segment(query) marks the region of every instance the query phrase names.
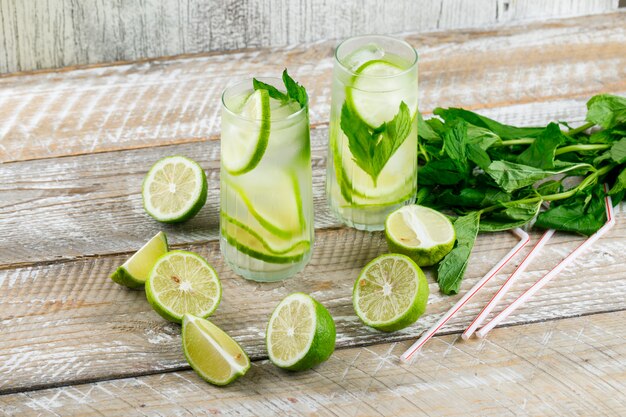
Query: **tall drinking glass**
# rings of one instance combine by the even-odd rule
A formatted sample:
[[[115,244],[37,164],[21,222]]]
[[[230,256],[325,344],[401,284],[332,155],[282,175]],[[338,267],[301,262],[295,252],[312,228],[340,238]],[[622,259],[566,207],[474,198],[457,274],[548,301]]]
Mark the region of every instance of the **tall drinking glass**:
[[[336,48],[333,77],[328,166],[326,189],[331,210],[346,225],[364,230],[382,230],[387,215],[398,207],[413,202],[417,189],[417,145],[418,57],[414,48],[404,41],[385,36],[361,36],[347,39]]]
[[[246,80],[226,89],[222,96],[221,141],[221,163],[220,176],[221,188],[220,247],[225,258],[234,271],[245,278],[260,281],[274,281],[290,277],[303,269],[310,259],[314,235],[311,166],[308,105],[303,107],[293,100],[281,101],[269,97],[267,90],[253,90],[252,80]],[[272,78],[257,78],[263,82],[269,84],[284,92],[282,80]]]

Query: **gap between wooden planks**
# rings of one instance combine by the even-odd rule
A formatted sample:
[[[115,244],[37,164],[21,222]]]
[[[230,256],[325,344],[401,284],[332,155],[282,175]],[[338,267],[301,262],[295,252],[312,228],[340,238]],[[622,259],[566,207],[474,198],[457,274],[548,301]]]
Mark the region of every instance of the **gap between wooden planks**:
[[[189,142],[215,137],[219,131],[220,93],[231,80],[263,75],[279,75],[285,66],[309,89],[311,100],[311,122],[315,126],[328,122],[334,41],[325,41],[292,48],[280,48],[209,55],[190,58],[11,76],[0,78],[0,162],[6,162]],[[599,91],[625,91],[626,87],[624,45],[626,41],[626,12],[535,23],[487,30],[459,31],[404,36],[420,53],[420,109],[426,113],[438,106],[460,106],[472,109],[542,101],[565,97],[588,98]]]
[[[236,414],[241,416],[286,414],[290,415],[351,416],[393,415],[398,416],[434,415],[458,416],[549,415],[622,415],[626,412],[626,361],[625,327],[626,311],[495,329],[486,340],[461,343],[459,335],[437,336],[430,342],[412,365],[402,365],[398,358],[411,342],[389,343],[372,346],[339,350],[325,363],[311,371],[296,373],[282,372],[267,361],[254,362],[248,374],[226,389],[216,388],[204,382],[191,371],[184,371],[12,394],[0,396],[0,414],[25,416],[72,415],[90,416],[119,414],[127,416],[141,415],[198,416],[221,414]]]

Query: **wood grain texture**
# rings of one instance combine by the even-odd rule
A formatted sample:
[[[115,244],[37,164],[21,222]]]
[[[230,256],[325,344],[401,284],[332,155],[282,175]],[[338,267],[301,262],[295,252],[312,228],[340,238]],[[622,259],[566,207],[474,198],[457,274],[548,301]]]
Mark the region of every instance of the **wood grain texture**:
[[[586,0],[542,2],[535,0],[417,0],[338,2],[323,0],[171,0],[159,1],[131,0],[120,2],[101,0],[32,0],[24,1],[2,0],[0,4],[0,73],[126,60],[132,60],[211,51],[286,45],[372,33],[416,32],[443,29],[477,27],[505,22],[607,12],[618,8],[617,0]]]
[[[165,321],[152,311],[142,291],[129,290],[113,283],[107,276],[129,255],[111,255],[18,268],[0,270],[0,393],[65,384],[181,369],[187,367],[180,351],[179,326]],[[387,250],[383,234],[362,232],[345,228],[317,230],[313,259],[304,271],[292,279],[277,283],[259,284],[237,277],[225,264],[217,242],[178,246],[202,254],[216,269],[223,283],[223,299],[212,320],[239,341],[253,359],[265,358],[264,333],[267,318],[277,303],[285,296],[296,291],[309,293],[327,307],[336,321],[339,347],[354,346],[414,338],[431,325],[456,302],[459,296],[451,297],[439,293],[431,270],[427,270],[431,292],[427,312],[414,326],[389,334],[375,331],[362,325],[354,313],[351,298],[353,284],[361,268],[372,259]],[[624,309],[626,286],[621,264],[626,236],[626,214],[620,211],[617,215],[617,225],[573,265],[506,320],[507,324],[522,323]],[[514,245],[515,239],[508,233],[480,235],[472,254],[461,292],[465,292],[481,277]],[[503,302],[502,308],[579,244],[582,239],[559,233],[545,248],[540,259],[532,264]],[[466,327],[514,266],[510,265],[495,279],[441,332],[458,331]]]
[[[285,66],[308,88],[311,98],[311,121],[313,126],[327,124],[329,117],[334,40],[284,49],[270,49],[207,55],[198,57],[38,74],[18,75],[0,78],[0,162],[7,162],[201,141],[218,138],[220,93],[233,80],[263,75],[278,75]],[[473,109],[502,108],[576,99],[585,100],[597,92],[626,92],[626,60],[622,48],[626,41],[626,13],[611,14],[513,26],[494,30],[445,32],[404,36],[420,53],[420,110],[426,114],[438,106],[458,106]],[[541,113],[542,122],[550,115]]]
[[[296,373],[281,372],[267,361],[254,362],[247,375],[226,389],[215,388],[205,383],[190,370],[0,396],[0,413],[9,416],[89,416],[112,415],[137,416],[198,416],[221,415],[256,416],[288,415],[293,416],[442,416],[593,415],[618,416],[626,414],[626,376],[625,311],[497,329],[486,340],[462,342],[458,335],[437,336],[427,345],[412,365],[400,365],[399,356],[411,343],[405,342],[339,350],[325,363],[311,371]]]

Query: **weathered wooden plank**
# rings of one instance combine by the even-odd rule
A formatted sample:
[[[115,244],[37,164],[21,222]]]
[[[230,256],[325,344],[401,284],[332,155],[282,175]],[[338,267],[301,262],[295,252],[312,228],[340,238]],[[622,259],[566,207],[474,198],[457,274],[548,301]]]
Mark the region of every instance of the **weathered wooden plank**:
[[[452,416],[555,415],[624,415],[626,411],[626,375],[625,312],[619,312],[496,329],[487,340],[464,342],[456,335],[435,337],[424,349],[414,364],[407,366],[399,363],[399,357],[410,342],[391,343],[365,347],[338,350],[328,361],[312,371],[297,373],[282,372],[266,361],[255,362],[247,375],[226,389],[215,388],[205,383],[191,371],[176,372],[0,396],[0,413],[11,416],[93,416],[100,415],[151,416],[205,416],[219,414],[246,416],[284,415],[354,416],[391,415],[397,416],[438,415]]]
[[[329,115],[333,40],[290,48],[258,50],[78,70],[0,77],[0,162],[5,162],[199,141],[217,137],[219,130],[219,94],[231,80],[258,75],[278,75],[285,66],[308,88],[311,96],[311,121],[314,126],[327,123]],[[420,109],[427,113],[437,106],[462,106],[472,109],[588,97],[601,91],[626,91],[626,61],[622,48],[626,40],[626,13],[609,14],[485,30],[405,35],[406,39],[420,51]]]
[[[0,393],[24,389],[180,369],[186,366],[180,350],[179,326],[166,322],[150,309],[142,291],[133,291],[117,286],[107,277],[127,256],[112,255],[10,269],[0,271]],[[353,312],[351,298],[353,282],[361,268],[374,257],[386,251],[383,233],[369,233],[343,228],[318,230],[313,258],[309,266],[295,278],[278,283],[259,284],[236,277],[225,264],[216,242],[183,246],[206,257],[218,272],[223,284],[223,301],[212,319],[239,341],[254,359],[265,358],[264,333],[267,318],[278,301],[288,294],[297,291],[309,293],[329,308],[337,324],[338,346],[343,347],[414,338],[438,319],[459,298],[445,296],[439,293],[431,271],[427,271],[431,290],[427,314],[412,327],[390,334],[374,331],[362,325]],[[622,211],[618,216],[617,226],[557,279],[544,288],[534,299],[506,320],[506,324],[522,323],[623,309],[626,296],[626,281],[620,266],[626,240],[626,216]],[[480,235],[471,259],[461,293],[465,291],[513,246],[515,239],[507,233]],[[583,239],[559,233],[544,250],[540,259],[533,263],[518,285],[506,298],[507,303],[553,266]],[[501,275],[441,331],[445,332],[458,331],[469,323],[506,275]],[[514,265],[510,265],[503,273],[510,273]]]
[[[99,0],[31,0],[27,2],[5,0],[0,2],[0,43],[3,52],[0,56],[0,73],[125,60],[132,60],[210,51],[286,45],[370,33],[418,32],[427,30],[478,27],[496,23],[607,12],[618,8],[616,0],[590,0],[544,2],[533,0],[504,1],[500,0],[402,0],[391,3],[380,0],[371,0],[359,4],[313,0],[241,0],[226,2],[215,0],[172,0],[153,2],[134,0],[115,2]]]

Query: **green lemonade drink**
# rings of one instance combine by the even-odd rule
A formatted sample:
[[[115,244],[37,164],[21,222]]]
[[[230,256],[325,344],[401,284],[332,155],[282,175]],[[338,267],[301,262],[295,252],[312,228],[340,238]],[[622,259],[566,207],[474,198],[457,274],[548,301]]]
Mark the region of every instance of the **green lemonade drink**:
[[[245,278],[260,281],[275,281],[289,277],[302,270],[310,259],[314,233],[308,105],[305,92],[296,100],[292,97],[299,87],[286,73],[295,90],[289,88],[289,94],[280,79],[264,78],[243,81],[225,90],[222,97],[221,142],[221,189],[220,244],[223,255],[234,271]]]
[[[383,230],[386,216],[400,206],[413,202],[417,189],[417,112],[418,90],[417,53],[410,45],[403,41],[384,36],[362,36],[349,39],[340,44],[336,50],[333,76],[328,168],[326,190],[331,209],[340,220],[349,226],[364,230]]]

